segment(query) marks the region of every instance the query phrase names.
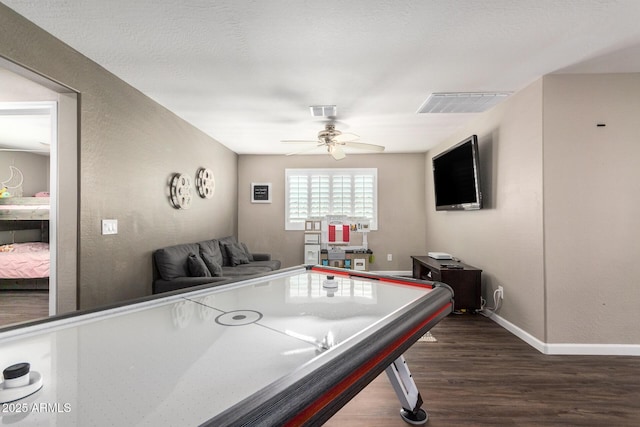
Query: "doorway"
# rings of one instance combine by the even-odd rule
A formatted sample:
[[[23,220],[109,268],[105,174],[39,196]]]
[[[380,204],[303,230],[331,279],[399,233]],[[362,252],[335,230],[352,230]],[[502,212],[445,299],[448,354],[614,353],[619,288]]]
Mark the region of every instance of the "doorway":
[[[13,241],[46,240],[49,248],[49,275],[45,312],[52,316],[77,310],[78,197],[77,159],[78,155],[78,130],[77,93],[0,57],[0,179],[10,173],[21,175],[22,179],[11,182],[15,194],[23,199],[8,200],[9,204],[23,200],[41,206],[47,195],[49,208],[47,218],[28,217],[13,221],[13,225],[0,225],[0,230],[16,228],[9,233],[0,231],[0,244],[9,238]],[[40,312],[35,309],[36,299],[25,299],[23,292],[21,301],[29,303],[27,313],[33,312],[36,318]],[[41,234],[39,239],[34,235],[39,227]],[[19,317],[20,321],[33,319]],[[35,227],[39,220],[42,226]],[[39,290],[42,304],[42,289]],[[0,309],[7,310],[6,304]]]

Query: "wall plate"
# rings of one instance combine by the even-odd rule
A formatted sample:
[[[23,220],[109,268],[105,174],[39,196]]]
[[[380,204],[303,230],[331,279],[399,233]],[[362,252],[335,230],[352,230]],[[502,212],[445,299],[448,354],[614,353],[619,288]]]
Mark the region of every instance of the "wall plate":
[[[117,234],[118,232],[118,224],[117,219],[103,219],[102,222],[102,235],[108,235]]]

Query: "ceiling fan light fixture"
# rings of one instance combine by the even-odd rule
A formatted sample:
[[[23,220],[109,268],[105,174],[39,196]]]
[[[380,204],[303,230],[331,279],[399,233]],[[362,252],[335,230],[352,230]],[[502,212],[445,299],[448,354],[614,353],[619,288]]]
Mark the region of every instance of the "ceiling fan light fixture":
[[[337,117],[337,105],[313,105],[309,107],[312,117]]]
[[[309,144],[314,144],[315,146],[304,150],[287,154],[287,155],[302,154],[317,148],[326,147],[327,152],[336,160],[340,160],[345,158],[346,154],[342,147],[361,149],[376,152],[380,152],[384,151],[385,147],[380,145],[365,143],[355,141],[360,137],[352,133],[343,133],[335,128],[335,123],[326,123],[324,129],[318,132],[317,136],[317,140],[281,140],[282,143]]]

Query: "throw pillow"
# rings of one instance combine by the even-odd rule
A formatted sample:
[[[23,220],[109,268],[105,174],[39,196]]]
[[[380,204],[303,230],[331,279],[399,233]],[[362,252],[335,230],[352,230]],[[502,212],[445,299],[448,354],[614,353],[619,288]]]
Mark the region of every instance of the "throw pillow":
[[[249,260],[250,261],[255,261],[252,254],[251,253],[248,249],[248,248],[245,243],[241,243],[241,245],[243,249]]]
[[[231,262],[228,256],[227,252],[225,248],[225,245],[237,243],[237,239],[233,236],[228,236],[223,238],[217,239],[221,250],[221,254],[223,259],[221,265],[224,266],[232,266]]]
[[[204,241],[198,243],[199,251],[201,256],[206,253],[211,255],[216,263],[220,265],[224,265],[224,258],[227,254],[223,254],[218,239],[211,239]]]
[[[216,261],[214,255],[206,253],[201,253],[201,256],[206,266],[210,272],[213,277],[219,277],[223,275],[223,271],[221,266]]]
[[[249,260],[243,248],[237,243],[225,243],[224,246],[226,252],[232,266],[236,266],[242,264],[248,264]]]
[[[191,253],[188,257],[187,262],[188,270],[191,277],[211,277],[211,273],[204,262],[197,254]]]

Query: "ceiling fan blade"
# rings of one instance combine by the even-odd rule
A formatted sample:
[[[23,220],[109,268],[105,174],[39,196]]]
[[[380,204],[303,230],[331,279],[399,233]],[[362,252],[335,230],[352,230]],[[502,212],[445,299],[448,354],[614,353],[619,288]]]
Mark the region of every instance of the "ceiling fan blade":
[[[377,152],[381,152],[384,151],[385,147],[383,146],[372,144],[356,142],[345,142],[342,144],[350,148],[363,149]]]
[[[314,150],[320,147],[324,146],[324,144],[317,144],[319,145],[302,150],[286,154],[286,156],[297,155],[306,153]]]
[[[347,156],[339,145],[332,145],[330,146],[329,147],[329,152],[332,157],[336,160],[341,160],[343,159]]]
[[[338,142],[342,143],[347,142],[351,142],[356,140],[360,138],[360,136],[356,134],[346,132],[341,134],[334,137],[333,139]]]
[[[319,142],[318,140],[282,140],[279,142],[284,143],[294,143],[292,144],[301,143],[305,143],[310,144],[308,143],[313,143],[315,144]]]

